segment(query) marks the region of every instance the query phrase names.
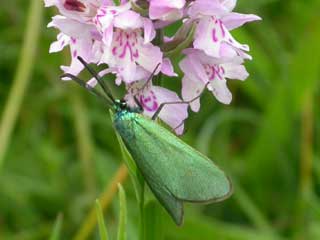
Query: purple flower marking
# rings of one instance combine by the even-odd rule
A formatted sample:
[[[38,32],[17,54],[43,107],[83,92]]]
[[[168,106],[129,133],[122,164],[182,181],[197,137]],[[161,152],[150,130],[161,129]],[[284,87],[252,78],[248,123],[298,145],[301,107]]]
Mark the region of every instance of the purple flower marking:
[[[64,4],[65,9],[72,11],[84,12],[86,8],[86,6],[81,2],[77,0],[66,0]]]
[[[155,112],[158,108],[159,107],[158,104],[157,99],[153,91],[151,89],[148,96],[142,95],[141,95],[139,100],[142,105],[142,106],[146,111]]]
[[[137,36],[137,32],[135,31],[124,31],[120,29],[117,29],[115,35],[115,45],[112,50],[113,55],[123,59],[126,55],[128,50],[130,57],[131,62],[132,62],[139,57],[139,52],[137,48],[135,46],[137,45],[138,41]]]

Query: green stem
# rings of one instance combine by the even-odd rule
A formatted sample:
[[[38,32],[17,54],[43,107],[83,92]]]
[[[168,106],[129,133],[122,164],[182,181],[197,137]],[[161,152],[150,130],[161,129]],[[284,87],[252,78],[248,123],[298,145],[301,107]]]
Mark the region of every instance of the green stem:
[[[190,46],[190,45],[192,42],[193,41],[196,28],[196,26],[197,25],[193,24],[188,34],[185,39],[176,46],[175,47],[174,49],[164,52],[164,56],[169,58],[175,56],[179,54],[185,49]]]
[[[131,2],[131,6],[134,11],[139,13],[143,16],[145,17],[148,16],[148,10],[141,7],[133,1],[129,1]]]
[[[43,5],[42,1],[36,0],[32,0],[30,4],[26,28],[23,39],[24,39],[23,45],[20,54],[18,66],[15,75],[12,88],[9,94],[9,96],[3,112],[2,117],[0,124],[0,170],[1,170],[4,160],[5,155],[12,136],[12,132],[16,123],[18,114],[20,110],[24,95],[28,86],[31,75],[33,69],[35,56],[42,24],[42,17]]]

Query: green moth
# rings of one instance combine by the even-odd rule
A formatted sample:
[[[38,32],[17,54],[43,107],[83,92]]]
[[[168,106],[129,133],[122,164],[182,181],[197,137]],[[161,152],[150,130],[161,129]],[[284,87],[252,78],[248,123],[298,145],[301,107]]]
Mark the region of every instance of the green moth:
[[[118,132],[144,178],[147,184],[155,196],[171,216],[177,225],[183,224],[183,202],[202,203],[211,203],[221,201],[230,196],[232,192],[232,187],[231,183],[222,170],[217,167],[211,160],[178,138],[172,132],[161,126],[151,119],[144,117],[141,113],[144,111],[136,100],[138,107],[134,108],[129,107],[125,100],[115,100],[107,87],[95,72],[85,63],[83,59],[78,58],[97,80],[104,91],[106,96],[97,91],[75,76],[68,74],[62,75],[72,79],[106,102],[115,111],[113,123],[117,132]]]

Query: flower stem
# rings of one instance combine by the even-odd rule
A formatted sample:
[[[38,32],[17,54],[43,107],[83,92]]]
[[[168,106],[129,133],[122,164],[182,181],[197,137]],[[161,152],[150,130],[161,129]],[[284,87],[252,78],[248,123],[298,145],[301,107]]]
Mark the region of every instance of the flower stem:
[[[169,58],[177,55],[181,53],[184,49],[188,48],[194,39],[195,29],[196,31],[196,26],[194,23],[191,27],[189,32],[185,39],[176,46],[175,47],[175,48],[168,51],[165,51],[164,54],[165,57],[169,57]]]
[[[27,88],[30,79],[34,64],[34,60],[36,53],[41,28],[42,24],[42,17],[43,5],[42,1],[36,0],[32,0],[30,3],[26,28],[23,39],[24,39],[23,45],[20,54],[18,66],[15,75],[12,88],[9,94],[7,102],[4,108],[4,110],[0,124],[0,170],[1,170],[4,160],[5,155],[12,136],[12,132],[16,123],[18,114],[19,113],[23,98]]]
[[[122,164],[112,179],[112,181],[108,185],[105,190],[99,198],[101,205],[102,211],[106,211],[106,210],[110,205],[112,201],[113,198],[117,192],[118,188],[118,183],[122,183],[127,179],[128,173],[127,167],[123,164]],[[73,239],[76,240],[84,240],[88,238],[92,232],[97,223],[96,212],[94,207],[93,207],[86,217],[79,230]]]
[[[144,17],[148,16],[148,10],[143,8],[136,3],[136,2],[131,0],[130,2],[131,2],[132,9],[136,12],[140,13],[141,15],[142,16],[146,16]]]

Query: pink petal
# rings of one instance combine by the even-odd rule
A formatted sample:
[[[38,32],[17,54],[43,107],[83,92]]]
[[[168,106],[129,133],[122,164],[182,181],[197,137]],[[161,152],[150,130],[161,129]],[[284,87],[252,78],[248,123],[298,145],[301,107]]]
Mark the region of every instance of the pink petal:
[[[220,55],[226,53],[235,55],[235,53],[232,53],[232,49],[229,48],[227,53],[225,50],[221,50],[222,45],[226,43],[234,48],[235,51],[237,52],[241,50],[244,51],[249,51],[249,46],[247,45],[241,44],[233,38],[233,37],[227,29],[220,20],[214,18],[208,17],[203,17],[199,22],[195,36],[195,40],[193,44],[195,48],[202,50],[208,55],[214,57],[218,58],[223,57]]]
[[[53,27],[57,28],[62,32],[67,35],[71,37],[77,38],[81,38],[91,36],[91,31],[95,30],[94,26],[82,23],[75,20],[70,19],[63,16],[58,15],[54,17],[53,17],[51,22],[48,25],[48,27]]]
[[[173,129],[177,128],[176,131],[177,134],[182,134],[184,129],[180,126],[188,116],[188,106],[189,105],[185,104],[180,103],[182,104],[172,104],[164,106],[159,115],[159,117]],[[153,86],[152,89],[154,92],[160,104],[162,103],[169,102],[177,102],[181,101],[181,100],[176,93],[167,89],[160,87],[156,86]]]
[[[45,3],[45,7],[49,7],[53,6],[57,4],[57,0],[44,0]]]
[[[62,33],[59,33],[57,37],[57,41],[52,43],[50,46],[49,53],[58,52],[62,50],[65,46],[69,45],[70,41],[70,37]]]
[[[144,30],[144,42],[145,44],[151,42],[154,38],[156,35],[156,34],[153,24],[151,20],[147,18],[143,18]]]
[[[230,13],[223,17],[222,20],[223,23],[228,30],[232,30],[241,26],[248,22],[256,21],[261,19],[260,17],[252,14],[246,14],[234,13]]]
[[[126,59],[126,60],[120,62],[119,60],[117,67],[118,65],[118,71],[120,75],[126,83],[130,83],[134,81],[133,78],[134,75],[135,77],[137,65],[133,62],[129,60]]]
[[[151,0],[150,3],[149,11],[149,15],[150,19],[154,20],[155,19],[159,19],[165,21],[179,20],[182,16],[182,11],[179,11],[184,7],[185,3],[185,0]]]
[[[201,82],[205,84],[208,80],[208,78],[203,66],[201,62],[201,58],[198,54],[198,50],[192,50],[192,53],[190,50],[186,57],[179,64],[179,65],[181,69],[188,78],[195,82]],[[183,52],[187,53],[186,51]]]
[[[188,11],[188,15],[192,18],[197,18],[203,16],[221,16],[227,13],[229,11],[222,5],[216,0],[196,0],[191,6]]]
[[[221,39],[218,39],[218,41],[214,43],[212,39],[212,23],[211,18],[205,18],[201,19],[197,27],[196,33],[195,35],[195,39],[193,43],[194,48],[202,50],[207,54],[214,57],[220,57],[220,49]]]
[[[233,47],[229,44],[224,42],[222,43],[221,44],[221,45],[219,53],[221,58],[223,58],[230,59],[238,56],[238,54],[234,47]]]
[[[234,7],[235,8],[237,1],[238,0],[219,0],[222,5],[227,9],[228,9],[229,12],[233,11]]]
[[[216,79],[212,81],[209,83],[208,88],[213,94],[219,102],[226,104],[230,104],[232,100],[232,95],[227,86],[226,81],[225,79],[219,80],[221,79]]]
[[[72,55],[71,65],[69,66],[61,66],[61,68],[65,73],[69,73],[74,75],[78,75],[82,70],[84,67],[82,63],[76,57],[81,56],[86,62],[91,63],[92,61],[92,40],[90,39],[72,39],[70,43],[71,57]]]
[[[101,78],[110,73],[113,73],[114,69],[105,69],[101,71],[98,74],[99,77]],[[98,82],[97,81],[95,77],[91,78],[88,82],[87,80],[87,85],[93,88],[94,87],[96,86]]]
[[[168,76],[176,77],[178,76],[174,71],[174,69],[171,62],[169,58],[164,58],[161,66],[161,72],[164,74]]]
[[[122,13],[121,13],[115,17],[114,22],[114,26],[123,29],[137,29],[143,27],[143,24],[141,16],[137,13],[133,11],[129,10]]]
[[[196,82],[192,80],[186,76],[184,76],[182,80],[182,96],[183,100],[188,101],[189,101],[200,95],[204,89],[205,86],[206,85],[200,82]],[[199,98],[190,103],[190,106],[193,112],[198,112],[200,108],[200,98]]]
[[[225,70],[225,77],[231,79],[245,80],[249,75],[244,66],[239,64],[231,63],[225,63],[227,64],[223,64],[223,66]]]
[[[139,46],[138,48],[139,52],[139,56],[137,60],[137,63],[146,70],[150,72],[153,72],[156,68],[159,63],[162,63],[162,57],[163,55],[159,47],[153,46],[153,45],[149,43],[150,44],[144,44]],[[156,72],[156,74],[161,70],[159,69],[160,70]]]
[[[110,25],[109,27],[104,30],[103,35],[103,41],[108,48],[111,46],[113,38],[113,25]]]

